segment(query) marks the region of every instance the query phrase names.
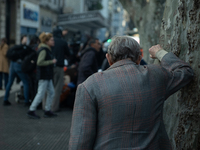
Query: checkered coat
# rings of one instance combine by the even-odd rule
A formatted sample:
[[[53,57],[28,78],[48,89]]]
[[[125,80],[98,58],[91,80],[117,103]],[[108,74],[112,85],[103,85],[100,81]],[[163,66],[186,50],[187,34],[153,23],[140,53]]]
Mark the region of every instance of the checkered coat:
[[[149,65],[145,66],[137,65],[128,59],[119,61],[115,63],[105,71],[101,73],[97,73],[91,76],[84,82],[78,86],[75,102],[71,128],[69,146],[69,150],[139,150],[145,149],[150,150],[167,150],[172,149],[167,135],[163,121],[163,105],[165,100],[172,94],[190,82],[193,76],[193,71],[189,65],[178,58],[172,53],[168,53],[162,58],[161,65]]]

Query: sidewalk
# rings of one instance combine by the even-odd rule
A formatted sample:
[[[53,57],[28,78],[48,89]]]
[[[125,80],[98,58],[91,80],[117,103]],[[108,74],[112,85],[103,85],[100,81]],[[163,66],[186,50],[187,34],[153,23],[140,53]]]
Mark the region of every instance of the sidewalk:
[[[16,81],[14,81],[12,86],[11,89],[10,94],[14,93],[20,90],[20,84],[17,84]],[[4,97],[5,93],[5,88],[4,90],[0,90],[0,98]]]
[[[0,150],[67,150],[69,141],[69,134],[71,125],[72,113],[72,109],[66,108],[61,108],[61,111],[59,112],[57,117],[53,118],[43,118],[44,111],[39,107],[36,112],[41,118],[39,119],[29,119],[26,114],[28,111],[29,107],[25,107],[22,103],[15,103],[15,92],[20,89],[20,85],[15,83],[14,83],[11,90],[9,100],[12,105],[10,106],[2,106],[3,98],[5,91],[0,91],[0,146]]]

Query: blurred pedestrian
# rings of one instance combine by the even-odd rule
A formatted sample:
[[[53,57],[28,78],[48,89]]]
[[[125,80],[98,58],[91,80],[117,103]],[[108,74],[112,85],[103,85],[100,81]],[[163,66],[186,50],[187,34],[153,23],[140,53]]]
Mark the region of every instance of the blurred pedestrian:
[[[40,34],[39,38],[41,42],[39,46],[37,64],[37,75],[38,81],[39,79],[37,93],[31,105],[27,114],[29,118],[38,119],[41,117],[37,115],[36,116],[35,111],[37,107],[41,102],[44,97],[46,92],[47,92],[47,97],[45,107],[44,117],[53,117],[58,116],[52,112],[51,111],[52,100],[53,100],[55,92],[54,93],[53,78],[53,67],[56,62],[56,60],[53,55],[51,49],[54,45],[54,41],[53,36],[51,33],[44,33],[44,32]]]
[[[113,38],[106,55],[108,61],[111,66],[105,71],[92,75],[84,82],[78,86],[73,113],[69,144],[69,150],[86,149],[111,150],[134,149],[157,150],[167,150],[171,149],[170,141],[167,135],[163,121],[163,106],[166,99],[171,95],[190,82],[194,75],[193,71],[189,64],[181,60],[172,53],[165,52],[160,45],[153,46],[148,50],[152,58],[157,58],[161,61],[161,65],[139,65],[142,58],[139,45],[133,38],[126,36],[117,36]]]
[[[140,65],[147,65],[146,61],[143,59],[143,48],[141,47],[140,49],[142,58],[140,62]]]
[[[30,88],[31,92],[30,90],[30,98],[32,102],[37,92],[38,81],[37,80],[36,73],[37,59],[37,55],[38,47],[40,43],[40,40],[38,36],[36,35],[34,35],[31,39],[29,45],[34,51],[33,53],[26,58],[27,60],[27,62],[24,61],[24,64],[25,62],[28,66],[29,65],[30,70],[32,70],[29,74],[29,78]]]
[[[3,88],[2,80],[4,80],[4,88],[6,88],[8,81],[9,65],[9,61],[7,57],[6,58],[6,54],[8,50],[7,40],[6,38],[2,38],[1,40],[0,47],[0,90],[4,89]]]
[[[53,82],[55,90],[55,95],[52,103],[51,110],[52,112],[56,112],[60,110],[59,105],[60,107],[60,97],[62,90],[62,89],[64,85],[64,69],[63,71],[64,63],[64,59],[68,56],[70,56],[70,54],[67,42],[63,39],[62,27],[61,29],[58,25],[58,27],[55,27],[53,31],[53,36],[55,43],[55,44],[52,48],[52,52],[54,56],[54,57],[57,61],[54,65],[54,71]],[[45,100],[43,100],[43,106],[46,104]]]
[[[29,45],[33,50],[37,51],[38,49],[38,47],[40,43],[39,37],[36,35],[34,35],[31,39]]]
[[[8,83],[6,87],[6,91],[5,93],[3,105],[6,106],[12,105],[11,104],[8,100],[10,92],[11,87],[15,78],[16,77],[18,76],[21,80],[23,82],[23,86],[25,102],[24,104],[25,106],[29,106],[30,105],[29,98],[29,82],[28,75],[23,72],[21,67],[23,59],[28,55],[29,55],[32,50],[30,47],[26,46],[27,40],[27,36],[25,35],[21,37],[21,45],[16,45],[9,49],[6,55],[11,61],[10,67],[9,70],[9,76]]]
[[[62,35],[64,39],[68,33],[68,30],[67,29],[63,29],[62,31]]]
[[[110,67],[109,63],[108,62],[107,58],[106,57],[103,61],[101,68],[102,72],[103,71]],[[109,44],[110,46],[111,39],[107,40],[103,43],[103,49],[104,53],[107,53],[108,49]]]
[[[78,69],[78,78],[77,85],[78,85],[83,82],[91,75],[97,72],[98,70],[97,53],[98,52],[99,52],[101,46],[99,40],[96,38],[92,38],[88,43],[88,48],[85,48],[87,49],[81,51],[81,58]]]

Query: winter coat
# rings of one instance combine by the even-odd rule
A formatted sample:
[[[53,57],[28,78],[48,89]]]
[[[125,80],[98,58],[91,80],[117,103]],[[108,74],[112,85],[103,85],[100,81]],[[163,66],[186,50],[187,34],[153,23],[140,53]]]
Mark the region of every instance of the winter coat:
[[[78,78],[77,85],[83,82],[91,75],[97,72],[98,70],[98,65],[96,56],[97,52],[94,48],[90,47],[85,50],[84,49],[81,55],[81,58],[78,69]]]
[[[2,45],[0,47],[0,72],[9,73],[9,61],[7,57],[6,58],[6,54],[8,50],[8,45],[6,44]]]
[[[55,43],[54,47],[52,47],[52,52],[55,58],[57,59],[56,66],[62,67],[64,66],[64,62],[65,56],[69,56],[70,54],[67,42],[62,38],[62,31],[58,28],[57,28],[53,31],[53,35]]]
[[[44,80],[49,80],[53,79],[53,67],[54,69],[53,62],[53,56],[51,50],[52,49],[45,44],[41,43],[39,46],[38,54],[37,65],[37,79],[39,80],[43,79]]]
[[[76,96],[73,113],[69,144],[69,150],[139,150],[171,150],[171,145],[163,121],[163,106],[166,99],[171,95],[191,81],[194,75],[193,71],[189,64],[186,63],[181,60],[172,53],[168,53],[161,59],[161,65],[146,65],[148,66],[137,65],[129,59],[118,61],[112,65],[107,70],[100,73],[96,73],[88,78],[88,79],[77,87]]]

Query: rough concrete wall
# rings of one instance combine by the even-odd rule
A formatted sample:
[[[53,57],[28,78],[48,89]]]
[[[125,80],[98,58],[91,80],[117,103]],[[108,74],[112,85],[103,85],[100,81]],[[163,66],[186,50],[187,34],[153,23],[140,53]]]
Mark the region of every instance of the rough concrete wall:
[[[200,49],[199,45],[200,41],[200,0],[167,0],[161,4],[155,0],[149,0],[151,3],[142,4],[141,0],[139,4],[136,0],[131,1],[133,2],[131,5],[129,0],[121,0],[123,5],[128,9],[130,14],[130,10],[134,10],[135,12],[132,18],[139,29],[139,32],[141,36],[141,44],[145,49],[147,53],[149,47],[155,44],[160,43],[167,51],[175,53],[179,58],[191,64],[191,65],[195,72],[195,77],[193,81],[188,85],[170,97],[168,99],[165,103],[164,108],[164,116],[163,114],[166,129],[170,139],[172,146],[174,150],[200,150],[200,102],[199,104],[200,97]],[[166,4],[165,5],[164,13],[162,18],[156,13],[157,9],[162,8],[162,4]],[[139,21],[138,14],[140,14],[139,16],[144,16]],[[136,6],[139,9],[135,9]],[[153,31],[148,31],[151,29]]]

